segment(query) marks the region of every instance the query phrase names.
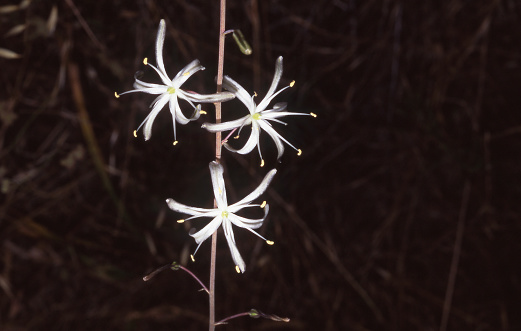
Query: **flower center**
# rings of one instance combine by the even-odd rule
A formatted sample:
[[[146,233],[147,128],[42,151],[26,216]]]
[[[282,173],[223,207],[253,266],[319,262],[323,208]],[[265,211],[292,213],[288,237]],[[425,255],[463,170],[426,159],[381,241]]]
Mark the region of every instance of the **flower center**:
[[[170,94],[174,94],[176,92],[175,88],[171,87],[170,86],[167,90],[168,93]]]
[[[222,217],[225,218],[227,218],[229,214],[227,211],[223,211],[222,213]]]
[[[261,114],[260,113],[256,113],[252,115],[252,118],[255,120],[259,120],[261,118]]]

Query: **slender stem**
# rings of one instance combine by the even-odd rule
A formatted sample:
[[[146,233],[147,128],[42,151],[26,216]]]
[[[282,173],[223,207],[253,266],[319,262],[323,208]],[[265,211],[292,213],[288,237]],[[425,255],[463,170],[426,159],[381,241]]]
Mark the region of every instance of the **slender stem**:
[[[212,234],[211,249],[210,282],[209,287],[209,330],[211,331],[215,330],[215,278],[216,258],[217,236],[217,230]],[[226,0],[220,0],[220,18],[219,41],[219,54],[218,63],[217,86],[217,92],[222,92],[223,71],[224,61],[225,17]],[[216,161],[220,163],[221,157],[221,150],[222,146],[221,139],[221,133],[217,131],[216,136],[216,146],[215,144]],[[216,123],[221,123],[221,103],[215,103],[216,113]],[[216,202],[214,202],[214,206],[217,207]]]

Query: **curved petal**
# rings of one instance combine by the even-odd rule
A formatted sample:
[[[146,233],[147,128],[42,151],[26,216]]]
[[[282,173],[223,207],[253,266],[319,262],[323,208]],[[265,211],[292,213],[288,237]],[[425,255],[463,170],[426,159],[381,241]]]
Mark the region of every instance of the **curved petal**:
[[[151,136],[152,132],[152,125],[157,115],[162,109],[165,106],[169,99],[169,95],[164,95],[159,98],[158,99],[146,120],[146,122],[144,126],[144,134],[145,140],[149,140]]]
[[[272,95],[271,96],[267,95],[266,96],[257,106],[257,112],[264,111],[269,104],[272,100],[274,98],[283,91],[288,88],[290,87],[288,86],[286,86],[278,91]]]
[[[205,70],[205,67],[201,65],[199,60],[196,59],[190,63],[186,66],[180,71],[177,74],[172,80],[172,85],[176,88],[178,88],[182,86],[186,81],[189,78],[195,73],[201,70]]]
[[[165,36],[166,25],[164,19],[161,19],[160,22],[156,39],[156,61],[160,72],[158,72],[161,76],[164,74],[168,79],[164,65],[162,51],[163,53],[163,47]],[[166,83],[163,78],[163,77],[161,77],[164,83],[167,84],[169,83],[169,79]]]
[[[228,219],[224,219],[222,225],[223,223],[223,228],[232,257],[233,260],[235,264],[240,270],[243,274],[245,271],[245,265],[244,261],[241,256],[236,245],[233,231],[231,223]]]
[[[269,123],[262,120],[259,120],[259,124],[263,129],[264,131],[270,135],[276,146],[278,151],[278,154],[277,159],[279,159],[282,157],[284,150],[284,145],[282,144],[281,137]]]
[[[241,126],[250,124],[251,122],[251,118],[250,114],[236,120],[220,123],[204,123],[201,127],[206,129],[210,132],[219,132],[231,130],[235,128],[237,128]]]
[[[256,123],[255,125],[253,121],[252,124],[252,130],[250,135],[245,145],[241,148],[237,150],[232,147],[227,143],[224,144],[225,148],[226,148],[231,151],[234,152],[241,154],[247,154],[252,151],[255,147],[255,146],[259,144],[259,139],[260,133],[258,127],[256,130]]]
[[[223,102],[228,101],[235,98],[234,94],[230,92],[222,92],[211,94],[200,94],[193,92],[182,90],[182,98],[188,100],[195,102],[204,103],[210,103]],[[181,96],[181,91],[179,91],[179,92]]]
[[[272,169],[272,170],[268,172],[262,181],[257,188],[245,197],[239,201],[230,206],[230,208],[234,207],[238,207],[249,203],[258,197],[265,192],[272,180],[277,171],[276,169]]]
[[[227,206],[228,206],[227,201],[225,185],[223,175],[224,171],[222,165],[214,161],[212,161],[209,165],[210,170],[213,189],[215,198],[217,205],[220,210],[226,210]]]
[[[230,213],[228,219],[235,225],[239,227],[251,230],[252,229],[256,229],[262,226],[262,225],[264,221],[267,216],[269,210],[269,206],[267,204],[264,208],[264,217],[260,219],[250,219],[246,218]],[[265,240],[262,236],[259,236]]]
[[[229,76],[225,75],[223,79],[223,83],[222,86],[227,90],[233,93],[248,109],[251,115],[255,113],[255,104],[252,99],[251,95],[239,84]]]
[[[206,216],[213,217],[218,215],[219,214],[219,210],[215,209],[210,209],[193,207],[182,204],[172,199],[167,199],[166,201],[170,209],[177,212],[196,216]],[[210,215],[211,213],[215,213],[215,215]]]
[[[283,57],[279,56],[276,61],[275,71],[273,80],[269,90],[268,91],[265,98],[268,98],[273,94],[279,83],[283,72]]]
[[[133,83],[134,88],[138,89],[153,88],[159,88],[163,89],[163,92],[166,92],[168,88],[168,86],[160,84],[151,83],[145,82],[141,80],[137,79],[135,79],[134,85]]]
[[[182,112],[180,108],[177,96],[175,96],[170,98],[170,102],[169,105],[171,113],[174,119],[179,123],[183,125],[185,125],[190,122],[190,118],[189,120]]]
[[[221,224],[223,220],[221,215],[218,215],[210,222],[204,227],[202,229],[195,233],[189,235],[191,236],[195,239],[196,243],[200,244],[213,234],[219,227]]]

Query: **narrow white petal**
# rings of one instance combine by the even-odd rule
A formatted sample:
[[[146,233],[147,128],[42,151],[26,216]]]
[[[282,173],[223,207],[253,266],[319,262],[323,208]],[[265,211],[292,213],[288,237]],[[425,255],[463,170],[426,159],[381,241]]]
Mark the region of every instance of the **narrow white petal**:
[[[264,217],[260,219],[250,219],[243,217],[230,213],[229,216],[229,220],[235,225],[242,228],[251,229],[256,229],[262,226],[263,223],[268,213],[269,209],[269,205],[264,206]]]
[[[166,76],[166,71],[164,65],[162,51],[163,53],[163,47],[165,36],[166,25],[164,19],[161,19],[156,39],[156,60],[160,73],[161,77],[163,72]]]
[[[201,128],[204,128],[211,132],[219,132],[233,130],[231,129],[237,128],[243,125],[247,125],[251,123],[251,118],[250,114],[236,120],[220,123],[204,123]]]
[[[218,215],[209,223],[202,229],[199,231],[195,233],[190,235],[191,236],[195,239],[196,243],[200,244],[213,234],[219,227],[221,224],[223,220],[221,216],[222,215]]]
[[[141,80],[137,79],[135,79],[134,86],[136,89],[149,88],[161,88],[166,92],[169,86],[164,85],[162,84],[158,84],[145,82]]]
[[[169,105],[172,115],[177,122],[183,125],[185,125],[190,122],[190,119],[186,118],[186,117],[182,112],[179,105],[178,98],[175,96],[170,98],[170,102]]]
[[[178,88],[182,86],[186,81],[189,78],[195,73],[201,70],[205,70],[205,67],[201,65],[199,60],[196,59],[190,63],[186,66],[180,71],[177,74],[172,80],[172,85],[176,88]]]
[[[223,102],[228,101],[236,97],[234,94],[230,92],[223,92],[211,94],[199,94],[194,92],[186,91],[182,91],[183,93],[183,99],[189,100],[194,102],[203,103],[208,103]]]
[[[272,100],[274,98],[283,91],[288,88],[290,87],[288,86],[286,86],[272,95],[266,95],[266,96],[257,106],[257,111],[264,111]]]
[[[225,219],[222,224],[223,224],[223,228],[232,257],[233,260],[236,266],[238,266],[241,272],[244,273],[246,268],[245,267],[245,263],[240,254],[236,245],[233,231],[232,226],[229,220]]]
[[[158,99],[153,108],[145,124],[144,129],[144,134],[145,140],[149,140],[152,134],[152,126],[155,119],[157,115],[162,109],[165,106],[169,99],[169,95],[163,95]]]
[[[255,104],[252,99],[250,94],[239,84],[227,75],[223,79],[223,88],[231,92],[247,107],[251,114],[255,114]]]
[[[273,94],[277,87],[280,81],[283,71],[283,58],[284,57],[280,56],[279,57],[276,61],[275,71],[273,80],[269,90],[268,91],[265,98],[268,98]]]
[[[272,180],[277,171],[276,169],[272,169],[272,170],[268,172],[262,181],[256,189],[248,195],[239,201],[230,206],[230,208],[239,206],[244,205],[249,203],[258,197],[265,192]]]
[[[206,216],[210,213],[215,213],[214,217],[220,213],[217,209],[210,209],[194,207],[188,206],[180,203],[172,199],[167,199],[166,201],[170,209],[180,213],[188,214],[189,215],[200,216],[204,215]]]
[[[284,146],[282,143],[281,138],[283,139],[269,123],[264,121],[265,120],[258,120],[259,124],[265,132],[269,134],[277,147],[278,153],[277,159],[281,158],[284,152]],[[291,144],[287,143],[290,145],[294,148]]]
[[[215,199],[217,203],[218,208],[222,210],[226,210],[227,206],[228,206],[227,201],[225,185],[223,175],[224,171],[222,165],[214,161],[212,161],[209,165],[211,176],[212,183]]]
[[[224,144],[225,148],[226,148],[231,151],[234,152],[241,154],[247,154],[250,152],[258,145],[259,141],[259,137],[260,133],[258,129],[256,129],[257,125],[252,122],[252,128],[251,133],[246,143],[242,148],[237,150],[237,149],[232,148],[228,143]]]

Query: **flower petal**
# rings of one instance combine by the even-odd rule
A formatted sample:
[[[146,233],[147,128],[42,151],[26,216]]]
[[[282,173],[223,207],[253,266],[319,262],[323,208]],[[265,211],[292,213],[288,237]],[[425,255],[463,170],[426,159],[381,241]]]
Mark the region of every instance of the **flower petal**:
[[[225,235],[232,257],[233,260],[236,266],[239,267],[240,270],[243,274],[245,271],[245,263],[240,254],[236,245],[233,231],[231,223],[228,219],[224,219],[222,223]]]
[[[216,209],[210,209],[193,207],[182,204],[172,199],[167,199],[166,201],[170,209],[180,213],[197,216],[201,216],[203,215],[208,216],[208,213],[216,212],[214,216],[219,215],[219,211]]]
[[[278,153],[277,159],[279,159],[282,157],[284,150],[284,146],[282,143],[281,138],[282,138],[276,131],[268,122],[263,120],[258,120],[259,124],[265,132],[269,134],[277,147]]]
[[[194,92],[186,91],[182,91],[182,98],[188,100],[195,102],[204,103],[210,103],[223,102],[228,101],[236,97],[232,92],[223,92],[211,94],[199,94]],[[181,97],[181,92],[180,95]]]
[[[195,59],[197,60],[194,60],[186,66],[180,71],[177,74],[172,80],[172,85],[176,88],[178,88],[182,86],[186,81],[189,78],[195,73],[201,70],[205,70],[205,67],[201,65],[199,60]]]
[[[159,70],[156,70],[165,84],[167,86],[169,82],[169,78],[166,82],[164,78],[168,78],[164,65],[162,51],[163,53],[163,47],[165,36],[166,25],[164,19],[161,19],[156,39],[156,58],[157,66]],[[167,77],[163,77],[163,75],[165,76]]]
[[[273,178],[277,171],[276,169],[272,169],[272,170],[268,172],[262,181],[256,189],[248,195],[239,201],[230,206],[230,208],[248,204],[252,201],[257,198],[263,193],[264,193],[271,182]]]
[[[270,88],[266,94],[265,98],[268,98],[272,95],[276,89],[280,81],[283,71],[283,57],[281,56],[280,55],[276,61],[275,72],[273,80],[271,85]]]
[[[252,130],[250,135],[245,145],[241,148],[237,150],[232,147],[227,143],[224,144],[225,148],[226,148],[231,151],[234,152],[241,154],[247,154],[253,150],[259,143],[260,130],[255,122],[252,122]]]
[[[212,161],[209,165],[210,170],[213,189],[216,202],[219,209],[225,211],[228,205],[227,201],[225,185],[223,175],[223,169],[222,165],[214,161]]]
[[[154,105],[153,108],[147,118],[143,129],[144,133],[145,140],[149,140],[152,134],[152,126],[155,119],[157,115],[162,109],[166,104],[168,102],[169,98],[168,94],[160,96],[157,100]]]
[[[252,99],[248,92],[239,84],[231,78],[229,76],[225,75],[223,79],[223,83],[222,86],[227,90],[233,93],[248,109],[251,115],[255,113],[255,104]]]
[[[190,234],[190,237],[191,236],[195,239],[196,243],[200,244],[213,234],[219,227],[223,221],[222,216],[218,214],[213,220],[200,230],[194,234]]]
[[[263,208],[264,210],[264,217],[260,219],[250,219],[236,215],[237,214],[230,213],[228,219],[235,225],[239,227],[244,228],[249,230],[254,229],[261,227],[268,213],[269,209],[269,205],[267,205]],[[258,235],[256,232],[255,233]]]
[[[219,132],[233,130],[231,129],[237,128],[243,125],[247,125],[251,123],[251,118],[250,114],[236,120],[220,123],[204,123],[201,127],[206,129],[210,132]]]

